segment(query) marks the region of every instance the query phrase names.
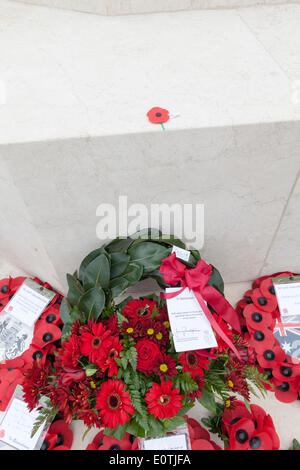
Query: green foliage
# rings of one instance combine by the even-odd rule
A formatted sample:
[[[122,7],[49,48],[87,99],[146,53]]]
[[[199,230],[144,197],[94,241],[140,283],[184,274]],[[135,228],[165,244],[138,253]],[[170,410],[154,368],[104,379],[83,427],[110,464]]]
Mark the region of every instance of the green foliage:
[[[217,410],[217,406],[214,393],[211,390],[203,389],[202,394],[200,398],[198,398],[199,403],[204,407],[209,410],[212,414],[215,414]]]
[[[174,388],[178,388],[182,392],[185,394],[198,390],[198,386],[192,378],[188,372],[183,372],[181,373],[176,375],[172,377],[173,384]]]
[[[298,440],[297,439],[293,439],[292,445],[289,450],[300,450],[300,444]]]
[[[217,434],[225,443],[229,441],[228,440],[227,436],[223,435],[222,432],[221,428],[222,422],[222,417],[224,410],[225,407],[223,403],[216,403],[216,409],[214,415],[211,416],[207,418],[202,418],[201,420],[203,424],[207,427],[209,432],[213,434]]]
[[[45,407],[41,408],[41,409],[38,416],[35,421],[31,434],[31,438],[34,436],[40,427],[40,426],[45,425],[53,420],[58,412],[58,409],[53,407],[50,401],[51,400],[47,400],[45,404]]]
[[[248,387],[251,393],[255,395],[256,397],[260,398],[261,395],[264,399],[266,396],[266,391],[265,384],[267,384],[272,387],[272,385],[269,381],[264,374],[260,373],[258,369],[256,367],[247,365],[244,368],[243,376],[247,381]]]

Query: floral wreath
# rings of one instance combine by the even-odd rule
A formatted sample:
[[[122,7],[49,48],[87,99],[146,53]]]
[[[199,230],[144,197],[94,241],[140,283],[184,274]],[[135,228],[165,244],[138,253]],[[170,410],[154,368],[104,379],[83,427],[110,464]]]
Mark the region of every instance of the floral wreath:
[[[77,273],[67,275],[69,289],[67,297],[61,301],[60,316],[63,323],[61,348],[55,353],[55,360],[53,364],[36,360],[26,375],[23,386],[28,407],[33,410],[43,395],[49,400],[37,425],[52,419],[58,412],[69,425],[74,419],[82,419],[88,428],[94,427],[103,428],[104,435],[112,436],[121,442],[125,436],[148,437],[158,437],[187,423],[184,417],[197,400],[213,414],[217,411],[217,398],[228,408],[235,402],[232,392],[242,396],[247,403],[255,386],[263,395],[265,378],[253,365],[246,346],[239,333],[240,326],[238,315],[223,296],[223,282],[220,274],[216,268],[205,263],[196,249],[189,250],[189,260],[181,262],[173,252],[174,246],[186,249],[183,242],[173,237],[148,230],[123,239],[117,239],[93,251],[84,258]],[[213,348],[179,353],[175,351],[165,300],[166,294],[160,297],[154,294],[148,297],[120,299],[128,288],[147,278],[153,278],[161,288],[180,285],[182,290],[187,287],[192,290],[212,325],[217,341],[217,346]]]
[[[24,374],[28,368],[30,368],[35,360],[38,358],[41,364],[45,364],[46,360],[51,363],[55,360],[54,354],[57,348],[60,344],[62,323],[59,312],[62,299],[62,295],[52,289],[49,283],[44,283],[37,278],[32,278],[32,280],[49,290],[55,292],[55,296],[35,324],[31,343],[28,349],[24,351],[21,355],[13,359],[0,362],[0,411],[5,411],[17,385],[24,383]],[[18,277],[14,278],[11,277],[0,280],[0,318],[2,311],[25,280],[27,277]]]
[[[256,356],[256,360],[259,368],[268,379],[271,385],[266,388],[274,391],[277,399],[282,402],[289,403],[299,399],[300,389],[300,365],[299,360],[293,358],[284,351],[280,345],[279,341],[274,337],[274,329],[276,325],[276,321],[280,320],[280,314],[272,278],[277,277],[291,277],[297,275],[290,272],[282,272],[267,276],[263,276],[254,281],[252,285],[252,289],[245,292],[244,297],[238,302],[236,311],[239,313],[242,327],[243,336],[249,344]]]

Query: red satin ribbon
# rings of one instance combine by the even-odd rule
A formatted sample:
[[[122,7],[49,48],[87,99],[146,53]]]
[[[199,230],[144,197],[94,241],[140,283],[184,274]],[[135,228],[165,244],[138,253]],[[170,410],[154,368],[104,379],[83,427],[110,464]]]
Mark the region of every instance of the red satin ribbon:
[[[178,291],[173,293],[162,293],[161,297],[166,299],[175,297],[181,293],[186,287],[193,291],[198,302],[203,311],[210,323],[212,327],[234,353],[239,357],[239,353],[231,341],[220,327],[207,306],[205,301],[230,325],[235,332],[240,333],[240,324],[238,316],[236,312],[223,295],[211,286],[206,285],[212,273],[212,266],[207,264],[202,260],[198,261],[196,267],[192,269],[187,269],[187,267],[176,258],[176,254],[172,253],[167,258],[163,259],[159,271],[163,276],[165,282],[170,285],[175,286],[180,282],[182,288]]]

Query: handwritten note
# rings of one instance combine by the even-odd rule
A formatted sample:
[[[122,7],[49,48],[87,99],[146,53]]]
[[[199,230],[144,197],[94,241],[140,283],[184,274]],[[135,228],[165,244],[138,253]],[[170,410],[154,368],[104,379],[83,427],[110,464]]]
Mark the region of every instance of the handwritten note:
[[[167,306],[170,324],[173,335],[175,350],[178,352],[210,348],[218,345],[210,324],[198,302],[193,292],[186,288],[182,293],[170,299],[167,299]],[[180,288],[166,288],[167,293],[180,291]]]

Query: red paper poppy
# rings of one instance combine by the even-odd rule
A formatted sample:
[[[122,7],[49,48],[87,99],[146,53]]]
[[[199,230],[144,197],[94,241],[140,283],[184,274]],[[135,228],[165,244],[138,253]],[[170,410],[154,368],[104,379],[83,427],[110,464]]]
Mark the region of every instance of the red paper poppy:
[[[266,312],[270,312],[274,311],[277,307],[277,302],[276,297],[275,297],[270,294],[268,295],[270,296],[264,296],[261,291],[260,289],[253,289],[251,297],[255,306],[261,310]]]
[[[179,389],[173,389],[173,384],[171,380],[166,381],[168,382],[162,381],[160,385],[154,383],[146,395],[145,400],[148,405],[148,409],[149,413],[153,415],[159,419],[171,418],[177,414],[182,407],[181,402],[183,395],[178,395]]]
[[[102,383],[96,397],[96,409],[100,410],[99,413],[103,421],[103,423],[106,427],[113,428],[120,424],[121,426],[125,423],[130,420],[130,414],[134,414],[135,411],[132,405],[129,393],[125,391],[126,387],[124,383],[121,380],[115,379]]]
[[[104,435],[103,431],[100,431],[94,438],[91,444],[87,446],[86,450],[137,450],[138,448],[137,438],[129,433],[125,433],[123,440],[121,441],[111,436]]]
[[[148,111],[147,115],[150,122],[156,124],[160,124],[168,121],[169,119],[169,111],[165,109],[158,107],[153,107]]]
[[[269,327],[269,328],[273,329],[275,325],[275,321],[272,316],[270,312],[264,312],[259,310],[255,305],[251,304],[246,306],[243,312],[243,315],[246,320],[248,328],[250,327],[252,331],[261,330],[263,331]]]
[[[46,435],[44,442],[42,446],[42,450],[70,450],[73,442],[73,433],[66,422],[63,420],[57,420],[52,423],[49,428]]]
[[[34,330],[34,334],[32,342],[33,345],[39,348],[43,348],[49,344],[59,340],[61,339],[61,332],[60,328],[55,325],[42,322],[41,322],[36,325],[36,326]]]

